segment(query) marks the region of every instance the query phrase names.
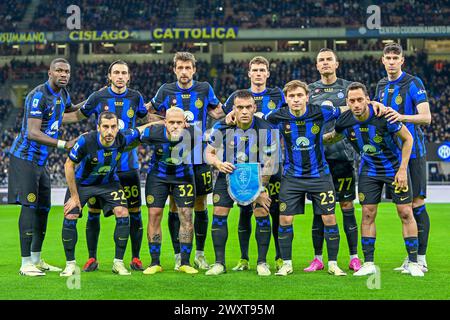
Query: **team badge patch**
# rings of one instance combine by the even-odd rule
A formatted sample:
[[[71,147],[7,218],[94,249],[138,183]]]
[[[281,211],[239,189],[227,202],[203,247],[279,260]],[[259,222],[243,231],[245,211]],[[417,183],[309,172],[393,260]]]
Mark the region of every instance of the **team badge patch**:
[[[228,192],[230,196],[233,200],[239,204],[244,206],[252,203],[259,195],[261,191],[262,181],[261,182],[260,163],[238,163],[234,165],[236,168],[231,174],[227,174],[227,178]]]
[[[364,193],[358,193],[359,201],[359,202],[363,202],[365,200],[365,196]]]
[[[91,197],[92,198],[89,198],[88,202],[90,203],[88,204],[94,205],[96,202],[96,198],[95,197]]]
[[[344,93],[343,92],[339,92],[337,95],[338,98],[340,99],[344,98]]]
[[[313,124],[315,125],[311,128],[311,133],[316,134],[318,134],[320,132],[320,128],[317,124]]]
[[[146,201],[148,204],[152,204],[154,201],[154,197],[151,195],[147,195],[146,200]]]
[[[220,201],[220,195],[218,194],[214,194],[213,198],[213,202],[216,203]]]
[[[287,206],[287,204],[283,202],[281,202],[279,206],[279,208],[280,212],[284,212],[286,210]]]
[[[195,107],[199,109],[203,107],[203,102],[199,99],[197,99],[195,103]]]
[[[130,109],[127,111],[127,115],[129,118],[133,118],[134,114],[134,110]]]
[[[270,100],[268,104],[268,108],[272,110],[275,109],[276,105],[274,102],[275,101]]]
[[[35,202],[36,200],[36,195],[33,193],[29,193],[27,197],[27,200],[30,202]]]
[[[401,96],[399,94],[395,99],[395,103],[398,105],[402,103],[402,101],[403,101]]]

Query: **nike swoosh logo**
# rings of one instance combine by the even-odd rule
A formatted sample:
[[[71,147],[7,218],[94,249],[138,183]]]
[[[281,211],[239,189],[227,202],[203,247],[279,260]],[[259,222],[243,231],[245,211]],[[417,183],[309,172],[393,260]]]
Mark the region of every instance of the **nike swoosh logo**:
[[[272,231],[268,230],[260,230],[260,232],[264,233],[268,233],[269,231],[269,233]]]
[[[221,229],[213,229],[215,228],[211,229],[211,231],[219,231]]]
[[[407,197],[402,197],[401,196],[400,201],[403,201],[409,198],[409,196]]]
[[[330,238],[332,237],[328,238],[331,240],[335,240],[340,239],[338,237]]]
[[[192,203],[194,201],[190,201],[188,202],[184,202],[185,205],[188,205]]]
[[[290,131],[285,131],[285,134],[288,134],[292,132],[292,130]]]
[[[34,233],[26,232],[27,237],[28,236],[32,236],[33,234]]]
[[[348,228],[351,230],[353,230],[357,229],[357,226],[353,227]]]
[[[329,212],[335,209],[333,208],[327,208],[328,213]]]
[[[350,138],[351,141],[353,141],[357,140],[357,138]]]
[[[139,202],[140,201],[134,201],[129,204],[133,205]]]
[[[344,198],[348,198],[352,196],[351,195],[344,195]]]
[[[209,188],[205,190],[207,192],[212,190],[212,188]]]
[[[118,239],[123,241],[124,240],[128,240],[128,238],[124,238],[118,237]]]
[[[65,239],[63,238],[64,243],[65,242],[68,242],[72,240],[73,239]]]
[[[286,239],[289,237],[278,237],[279,240]]]

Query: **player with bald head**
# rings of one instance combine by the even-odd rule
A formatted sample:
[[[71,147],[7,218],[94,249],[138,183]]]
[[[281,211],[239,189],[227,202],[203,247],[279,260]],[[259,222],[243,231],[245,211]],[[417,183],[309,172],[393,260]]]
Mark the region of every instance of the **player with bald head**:
[[[186,128],[187,124],[183,108],[173,107],[167,110],[164,124],[153,125],[144,131],[141,137],[141,141],[148,144],[153,152],[147,175],[145,191],[149,219],[147,233],[151,264],[144,272],[147,276],[163,271],[160,261],[160,254],[162,237],[161,222],[165,205],[169,194],[173,197],[177,207],[177,213],[180,222],[179,231],[180,264],[178,271],[190,274],[199,273],[196,269],[190,266],[190,254],[192,249],[193,229],[192,217],[195,200],[195,192],[194,173],[191,158],[191,152],[193,143],[194,131],[193,127]]]

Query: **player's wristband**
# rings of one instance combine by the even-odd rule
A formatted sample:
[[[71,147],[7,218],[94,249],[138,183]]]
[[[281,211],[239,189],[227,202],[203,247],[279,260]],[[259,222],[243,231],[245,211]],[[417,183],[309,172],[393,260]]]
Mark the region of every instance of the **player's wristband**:
[[[63,140],[57,140],[57,149],[64,150],[65,150],[65,147],[67,142]]]

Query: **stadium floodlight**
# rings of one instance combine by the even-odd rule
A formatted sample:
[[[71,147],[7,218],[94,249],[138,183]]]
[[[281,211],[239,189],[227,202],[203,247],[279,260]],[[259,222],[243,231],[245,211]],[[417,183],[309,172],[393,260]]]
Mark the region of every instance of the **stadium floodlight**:
[[[150,46],[153,47],[160,47],[164,44],[160,43],[150,43]]]
[[[198,42],[200,43],[195,43],[192,45],[197,46],[208,46],[208,43],[204,42]]]
[[[116,45],[113,43],[102,43],[102,46],[105,47],[113,47]]]

